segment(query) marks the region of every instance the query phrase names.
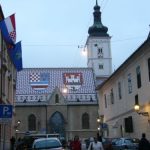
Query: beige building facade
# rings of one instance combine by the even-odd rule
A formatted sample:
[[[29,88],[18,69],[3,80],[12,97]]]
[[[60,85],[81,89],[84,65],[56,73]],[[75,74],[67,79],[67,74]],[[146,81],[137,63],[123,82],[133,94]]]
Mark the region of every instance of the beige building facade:
[[[15,113],[14,102],[16,91],[16,80],[17,72],[15,67],[9,56],[8,52],[7,45],[6,41],[5,41],[1,31],[0,32],[0,105],[11,105],[13,108],[12,121],[6,122],[2,119],[0,119],[0,149],[10,149],[10,137],[14,135],[15,134],[15,130],[14,127],[16,123],[15,120]],[[4,18],[4,15],[1,6],[0,7],[0,20],[1,22]]]
[[[149,36],[130,57],[111,75],[105,82],[98,86],[99,104],[99,113],[103,118],[103,122],[108,128],[101,128],[102,131],[105,137],[128,137],[141,138],[141,133],[146,133],[149,140],[150,138],[150,91],[149,93],[150,87],[150,38]],[[134,109],[134,104],[139,104],[140,109],[137,113]]]

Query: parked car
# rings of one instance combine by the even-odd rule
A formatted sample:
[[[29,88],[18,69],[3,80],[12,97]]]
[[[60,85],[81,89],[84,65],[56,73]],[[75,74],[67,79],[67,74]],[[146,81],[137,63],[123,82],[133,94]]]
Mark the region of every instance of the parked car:
[[[114,142],[112,146],[113,146],[113,150],[128,150],[126,149],[131,150],[137,150],[138,148],[139,147],[135,144],[134,143],[132,138],[120,138],[118,139]]]
[[[53,150],[51,149],[56,150],[63,150],[63,149],[62,145],[59,139],[57,138],[42,138],[38,139],[35,139],[33,143],[32,148],[34,150],[46,150],[44,149],[49,150]]]
[[[139,145],[140,140],[137,138],[132,138],[133,143],[138,147]]]

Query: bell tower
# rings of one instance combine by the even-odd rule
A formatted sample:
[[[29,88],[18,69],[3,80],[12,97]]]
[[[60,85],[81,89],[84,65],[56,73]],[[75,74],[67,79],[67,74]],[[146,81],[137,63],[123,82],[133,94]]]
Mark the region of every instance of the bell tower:
[[[94,22],[92,26],[90,28],[89,26],[88,32],[89,36],[88,36],[86,44],[87,46],[87,65],[89,68],[93,68],[94,73],[96,78],[96,81],[100,80],[104,80],[110,76],[112,72],[112,64],[111,51],[111,47],[110,42],[111,38],[107,32],[108,30],[108,28],[102,24],[101,18],[101,14],[100,7],[98,4],[97,0],[96,1],[96,5],[94,6],[94,10],[93,14],[94,18]]]

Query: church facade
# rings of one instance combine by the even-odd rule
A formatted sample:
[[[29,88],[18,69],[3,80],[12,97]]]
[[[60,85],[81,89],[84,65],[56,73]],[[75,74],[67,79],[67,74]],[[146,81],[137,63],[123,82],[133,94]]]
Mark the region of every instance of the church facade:
[[[41,68],[29,69],[27,68],[22,71],[18,73],[16,99],[16,113],[17,119],[21,121],[20,127],[18,128],[20,132],[24,133],[28,131],[36,133],[58,133],[65,137],[69,138],[69,139],[74,137],[74,135],[78,135],[83,138],[89,136],[89,132],[93,136],[95,136],[97,131],[96,120],[98,114],[97,110],[98,110],[97,96],[95,90],[94,76],[93,75],[92,69],[88,68]]]
[[[99,116],[98,109],[98,100],[96,90],[96,85],[100,84],[109,77],[112,71],[111,59],[110,36],[107,34],[108,28],[103,25],[101,19],[101,13],[97,1],[96,2],[93,14],[94,18],[94,22],[92,26],[88,30],[89,35],[86,43],[88,56],[87,57],[87,63],[88,67],[84,68],[25,68],[17,74],[16,99],[15,106],[16,104],[16,120],[19,120],[21,122],[17,129],[16,135],[20,136],[26,133],[59,133],[63,137],[67,139],[72,139],[76,134],[81,138],[95,137],[98,131],[97,129],[98,125],[96,120]]]

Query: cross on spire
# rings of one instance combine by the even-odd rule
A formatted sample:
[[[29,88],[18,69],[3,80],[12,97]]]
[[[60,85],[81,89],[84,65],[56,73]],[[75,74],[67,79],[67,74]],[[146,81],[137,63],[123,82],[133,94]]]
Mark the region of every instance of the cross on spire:
[[[96,7],[98,4],[97,0],[96,1]]]

